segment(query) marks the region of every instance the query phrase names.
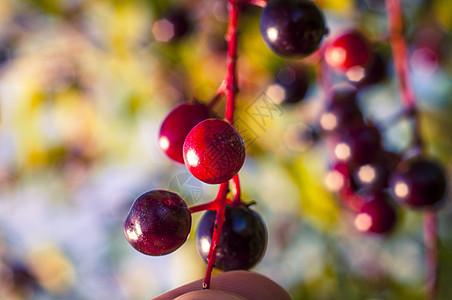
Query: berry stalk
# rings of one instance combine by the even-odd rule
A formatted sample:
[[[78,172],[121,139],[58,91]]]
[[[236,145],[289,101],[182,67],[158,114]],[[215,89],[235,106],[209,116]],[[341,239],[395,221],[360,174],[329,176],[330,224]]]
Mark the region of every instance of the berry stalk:
[[[235,96],[238,91],[237,84],[237,73],[236,69],[237,53],[237,46],[238,34],[237,29],[238,21],[239,9],[238,5],[235,0],[228,0],[229,23],[226,37],[228,46],[227,59],[226,89],[226,95],[227,99],[225,115],[225,119],[233,126],[234,113],[235,109]]]
[[[416,98],[411,83],[407,57],[406,44],[403,35],[402,11],[401,10],[400,0],[386,0],[390,41],[394,59],[394,66],[399,84],[401,101],[408,115],[412,117],[413,123],[413,133],[414,145],[421,153],[423,144],[421,136],[419,132],[419,123],[416,112],[417,111],[416,102]]]
[[[209,109],[212,109],[221,98],[224,95],[226,86],[226,82],[224,81],[223,80],[220,86],[217,91],[217,93],[210,101],[207,105],[208,110]]]
[[[216,217],[214,229],[212,239],[211,246],[209,251],[207,268],[205,278],[202,285],[204,290],[210,288],[211,275],[213,267],[215,263],[217,246],[218,246],[220,239],[222,227],[224,222],[226,203],[226,196],[228,192],[229,187],[229,183],[227,182],[221,184],[219,190],[217,197],[214,201],[218,204],[216,208]]]
[[[438,243],[437,234],[437,215],[434,210],[424,212],[424,222],[423,226],[424,234],[424,239],[426,254],[426,270],[425,293],[426,299],[436,299],[438,278],[437,279],[438,270],[438,266],[437,262],[438,258],[437,243]]]
[[[202,211],[209,210],[215,210],[217,207],[218,206],[216,201],[212,201],[207,203],[206,203],[190,207],[189,210],[191,214]]]
[[[226,121],[233,125],[234,121],[235,101],[236,95],[238,91],[237,82],[237,71],[236,67],[237,63],[237,53],[238,33],[237,29],[239,12],[239,4],[234,0],[228,0],[228,11],[229,21],[226,38],[228,46],[227,59],[227,72],[225,78],[225,87],[224,91],[227,100],[226,104],[225,117]],[[219,243],[223,224],[224,222],[226,205],[227,201],[226,197],[229,187],[229,181],[221,184],[217,197],[214,201],[216,204],[216,217],[211,246],[209,251],[207,268],[205,278],[203,284],[203,289],[208,289],[210,286],[211,275],[214,264],[215,266],[216,253],[217,247]],[[236,192],[240,193],[240,188],[238,178],[238,174],[234,178],[235,189],[234,202],[241,197]],[[222,94],[222,87],[220,87],[218,95]]]
[[[406,112],[412,118],[413,130],[413,145],[418,152],[422,154],[423,148],[423,143],[419,128],[419,119],[417,115],[416,98],[411,84],[406,51],[406,45],[402,31],[402,14],[400,0],[386,0],[390,40],[394,58],[394,65],[399,83],[401,100]],[[436,296],[436,290],[438,278],[437,236],[437,219],[436,212],[427,210],[424,214],[424,240],[426,255],[425,293],[426,299],[434,299]]]

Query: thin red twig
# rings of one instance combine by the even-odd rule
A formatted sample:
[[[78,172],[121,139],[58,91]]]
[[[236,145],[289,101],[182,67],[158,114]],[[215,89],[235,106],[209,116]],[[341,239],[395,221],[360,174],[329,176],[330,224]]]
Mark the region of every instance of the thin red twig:
[[[216,209],[218,205],[216,201],[213,201],[206,203],[190,207],[190,209],[189,207],[190,213],[194,213],[207,210],[214,210]]]
[[[423,144],[419,130],[419,122],[417,116],[416,98],[414,92],[411,82],[409,69],[408,65],[406,45],[403,35],[403,22],[400,0],[386,0],[389,32],[390,39],[394,60],[394,65],[399,84],[401,101],[407,113],[413,116],[413,141],[414,145],[421,153]]]
[[[437,294],[438,272],[437,268],[438,255],[437,245],[438,241],[437,234],[437,216],[436,212],[432,210],[424,212],[424,222],[423,226],[424,234],[424,239],[426,254],[426,270],[425,293],[426,299],[436,299]]]
[[[227,81],[223,80],[217,91],[216,95],[213,97],[207,105],[207,107],[208,109],[212,109],[221,98],[224,95],[226,87],[226,82]]]
[[[234,120],[235,102],[235,98],[238,91],[237,82],[236,59],[237,61],[237,31],[239,11],[239,4],[234,0],[228,0],[228,9],[229,21],[227,34],[226,38],[228,46],[227,61],[227,72],[225,78],[226,85],[224,91],[227,99],[225,115],[225,119],[232,125]],[[203,284],[203,289],[208,289],[210,286],[211,275],[213,267],[215,264],[216,254],[216,250],[219,243],[222,229],[227,201],[226,197],[229,187],[229,182],[221,184],[217,197],[214,201],[217,203],[216,212],[217,212],[210,250],[209,250],[207,270]]]
[[[411,84],[406,51],[406,46],[402,31],[403,21],[400,0],[386,0],[388,18],[388,22],[390,38],[394,59],[394,65],[398,79],[400,88],[400,96],[406,112],[412,114],[413,128],[413,143],[419,153],[423,153],[423,143],[419,127],[419,119],[417,113],[416,100],[414,92]],[[424,240],[426,260],[425,289],[425,295],[427,300],[435,299],[437,293],[438,273],[437,236],[437,219],[436,212],[427,210],[424,214]]]
[[[226,204],[226,196],[228,192],[229,188],[229,183],[227,182],[221,184],[219,190],[218,194],[215,200],[213,201],[217,203],[216,212],[216,219],[210,248],[207,260],[208,260],[208,263],[205,278],[202,285],[204,289],[210,288],[211,275],[214,264],[215,266],[216,254],[216,250],[220,240],[221,232],[224,221],[224,217]]]
[[[406,56],[406,46],[402,30],[403,28],[401,8],[399,0],[386,0],[388,19],[389,33],[394,59],[395,68],[399,82],[402,102],[407,109],[415,108],[416,104],[416,99],[411,85]]]
[[[237,30],[239,10],[238,4],[233,0],[228,0],[229,23],[228,27],[227,36],[228,49],[227,62],[226,89],[227,105],[226,103],[225,119],[231,124],[233,124],[235,105],[235,97],[238,89],[237,86],[237,74],[236,70],[237,50]]]

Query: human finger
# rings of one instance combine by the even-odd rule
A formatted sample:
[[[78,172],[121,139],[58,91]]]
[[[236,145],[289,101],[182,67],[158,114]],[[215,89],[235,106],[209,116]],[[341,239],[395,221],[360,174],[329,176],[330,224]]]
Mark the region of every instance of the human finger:
[[[284,289],[273,281],[262,275],[254,272],[246,271],[231,271],[213,276],[211,282],[211,288],[219,290],[232,292],[249,300],[272,300],[276,299],[287,300],[291,298]],[[166,300],[173,299],[193,291],[202,291],[202,279],[200,279],[170,291],[153,299],[158,300]]]

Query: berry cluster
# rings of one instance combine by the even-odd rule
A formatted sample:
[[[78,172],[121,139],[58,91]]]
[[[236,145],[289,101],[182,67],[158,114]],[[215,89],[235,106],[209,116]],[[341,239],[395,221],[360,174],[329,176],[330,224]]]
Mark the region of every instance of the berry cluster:
[[[140,252],[149,255],[165,255],[178,249],[187,239],[191,226],[191,213],[207,210],[200,222],[196,232],[196,240],[198,251],[207,264],[207,271],[203,286],[208,289],[213,266],[221,270],[249,269],[255,266],[263,257],[267,243],[267,233],[265,225],[260,216],[241,200],[238,172],[244,164],[245,156],[245,143],[233,125],[235,98],[237,90],[236,68],[237,46],[237,20],[240,9],[244,3],[256,4],[256,1],[245,1],[241,2],[229,0],[228,5],[229,12],[228,47],[228,70],[224,81],[220,86],[218,93],[208,105],[196,102],[183,104],[173,109],[164,120],[159,133],[159,146],[168,157],[177,162],[185,164],[186,168],[194,177],[208,184],[220,184],[218,195],[213,201],[189,208],[183,199],[173,192],[160,190],[146,192],[135,200],[124,223],[124,234],[131,245]],[[262,12],[260,23],[263,39],[275,53],[285,57],[301,57],[309,55],[317,49],[323,37],[328,31],[325,26],[323,14],[312,1],[304,0],[291,1],[283,0],[270,0]],[[306,77],[306,71],[287,67],[279,73],[275,81],[291,91],[288,95],[287,103],[296,102],[303,97],[309,85],[297,86],[297,79]],[[172,38],[180,39],[183,35],[174,13],[162,21],[174,29]],[[227,98],[225,119],[217,117],[212,108],[224,93]],[[234,184],[233,201],[227,198],[230,180]],[[158,29],[154,34],[158,37]]]
[[[227,33],[227,73],[215,97],[207,104],[196,102],[183,104],[173,109],[164,120],[159,135],[159,146],[169,158],[184,165],[193,176],[207,184],[220,184],[217,197],[212,201],[189,208],[183,199],[170,191],[155,190],[145,193],[134,201],[124,225],[124,232],[129,243],[140,252],[150,255],[163,255],[173,252],[185,242],[191,228],[191,213],[206,211],[199,222],[195,238],[198,251],[208,266],[203,286],[208,289],[213,266],[223,271],[253,268],[263,257],[267,243],[267,230],[260,216],[241,200],[239,174],[245,159],[245,143],[234,126],[235,99],[238,90],[236,77],[238,16],[244,4],[253,4],[264,7],[260,19],[260,29],[263,40],[274,53],[285,58],[301,58],[316,53],[321,68],[319,74],[327,95],[324,108],[317,122],[325,136],[331,153],[332,165],[326,179],[330,189],[337,192],[344,204],[354,212],[354,225],[358,231],[380,234],[388,233],[394,229],[397,219],[397,202],[408,208],[430,210],[440,205],[447,188],[445,171],[441,165],[425,155],[418,130],[415,101],[409,98],[406,70],[398,69],[396,73],[401,76],[402,100],[408,104],[402,116],[414,120],[413,145],[404,153],[394,153],[384,149],[381,129],[365,117],[358,101],[358,93],[361,88],[383,81],[386,77],[386,56],[367,40],[365,35],[354,29],[343,32],[320,48],[321,41],[328,32],[323,14],[312,0],[271,0],[267,2],[258,0],[228,0],[229,26]],[[285,91],[281,103],[294,104],[303,99],[309,87],[309,75],[305,66],[289,63],[275,72],[274,86]],[[400,53],[404,54],[400,33],[392,32],[391,45],[397,44],[394,55],[396,69],[402,66]],[[224,119],[217,116],[212,108],[224,94],[227,99]],[[350,85],[345,88],[332,88],[332,72],[345,78]],[[175,37],[180,38],[177,23],[173,23]],[[232,200],[228,195],[232,184]]]
[[[319,118],[319,126],[327,133],[333,160],[333,166],[327,176],[327,185],[339,194],[345,205],[357,212],[353,223],[359,231],[376,233],[381,234],[390,232],[394,228],[397,217],[396,207],[391,199],[411,208],[424,209],[438,206],[444,197],[446,190],[446,178],[445,171],[440,165],[423,154],[419,153],[412,157],[407,154],[398,154],[386,151],[382,144],[382,137],[379,128],[364,118],[357,100],[357,92],[361,86],[357,85],[332,89],[324,109]],[[371,70],[377,70],[373,61],[379,59],[371,50],[370,44],[363,35],[354,29],[340,35],[325,47],[325,61],[332,70],[339,73],[347,73],[358,68],[369,71],[367,77],[379,77],[373,75]],[[412,111],[406,111],[407,117],[413,117]],[[409,150],[418,149],[420,145],[416,144]]]

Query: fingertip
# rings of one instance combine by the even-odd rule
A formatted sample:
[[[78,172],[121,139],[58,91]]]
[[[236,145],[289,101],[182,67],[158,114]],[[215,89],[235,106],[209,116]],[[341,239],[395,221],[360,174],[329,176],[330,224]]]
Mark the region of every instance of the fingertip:
[[[218,300],[245,300],[247,299],[243,297],[232,292],[213,289],[206,289],[208,290],[203,290],[193,291],[182,295],[174,299],[175,300],[209,300],[213,299]]]
[[[242,296],[249,300],[272,300],[276,299],[281,300],[289,300],[291,299],[288,293],[280,286],[269,278],[257,273],[249,271],[237,270],[239,271],[229,271],[212,277],[212,287],[218,289],[230,291]]]
[[[229,271],[213,276],[212,278],[211,285],[211,289],[230,292],[245,299],[252,300],[289,300],[291,299],[288,293],[279,285],[270,279],[258,273],[247,271]],[[191,293],[192,292],[203,292],[202,287],[202,279],[190,283],[161,295],[154,299],[158,300],[181,299],[186,299],[184,298],[177,298]]]

